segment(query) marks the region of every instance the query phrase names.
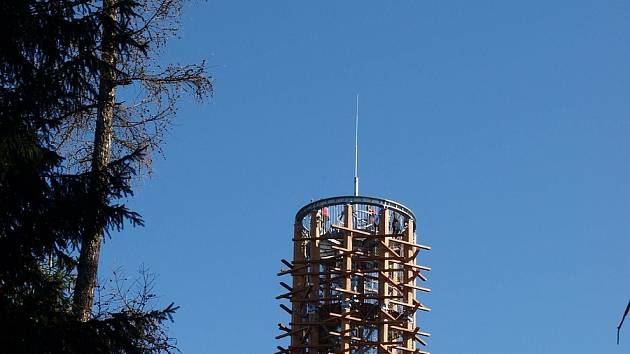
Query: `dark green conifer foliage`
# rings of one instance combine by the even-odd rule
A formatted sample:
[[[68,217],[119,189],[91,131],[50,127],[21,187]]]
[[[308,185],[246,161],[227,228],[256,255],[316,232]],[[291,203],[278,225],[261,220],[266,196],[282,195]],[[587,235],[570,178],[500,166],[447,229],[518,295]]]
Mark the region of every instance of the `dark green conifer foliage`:
[[[92,103],[97,94],[97,79],[103,64],[98,57],[100,20],[98,2],[83,0],[18,0],[0,2],[0,135],[0,352],[15,353],[139,353],[170,352],[175,350],[172,340],[166,335],[164,324],[177,308],[171,305],[161,310],[145,311],[144,307],[128,308],[102,314],[86,322],[77,321],[72,308],[72,292],[76,275],[76,256],[87,224],[94,222],[86,212],[95,208],[89,195],[90,172],[68,174],[62,168],[64,158],[60,156],[53,142],[68,120],[93,109]],[[133,193],[128,183],[135,173],[132,167],[142,156],[142,150],[138,149],[109,163],[105,171],[107,205],[97,206],[106,230],[121,229],[125,223],[142,224],[140,216],[117,201]],[[124,39],[125,28],[120,28],[117,49],[121,57],[129,52],[129,48],[142,51],[144,45],[135,42],[130,36]],[[123,21],[135,15],[136,1],[120,0],[117,4]]]

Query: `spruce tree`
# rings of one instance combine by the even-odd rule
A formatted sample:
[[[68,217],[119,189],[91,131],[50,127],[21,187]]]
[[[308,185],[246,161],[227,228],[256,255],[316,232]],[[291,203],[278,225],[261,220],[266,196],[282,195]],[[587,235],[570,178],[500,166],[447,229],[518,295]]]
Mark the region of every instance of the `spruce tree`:
[[[143,224],[140,216],[119,202],[121,198],[132,194],[130,183],[149,146],[129,139],[128,151],[117,150],[97,168],[68,170],[67,150],[61,147],[60,140],[78,147],[76,132],[99,124],[96,118],[108,108],[103,105],[103,80],[111,87],[131,84],[136,80],[154,81],[166,85],[161,76],[129,71],[140,66],[131,64],[150,52],[135,26],[146,22],[134,20],[142,17],[139,2],[122,0],[112,3],[79,0],[26,0],[0,2],[0,97],[0,333],[3,351],[30,353],[137,353],[170,352],[175,349],[165,330],[165,323],[177,308],[172,304],[160,310],[146,310],[147,295],[141,293],[137,307],[107,308],[92,317],[92,299],[78,306],[73,297],[77,280],[78,255],[92,235],[121,229],[126,223]],[[113,53],[119,61],[109,61],[103,56],[104,30],[109,25],[112,30]],[[210,90],[210,84],[201,67],[193,67],[193,75],[199,90]],[[87,285],[87,291],[94,292],[94,282]],[[106,19],[107,11],[112,10],[114,15]],[[121,106],[114,101],[114,112]],[[115,140],[117,135],[112,131],[110,139]],[[114,121],[121,121],[114,113]],[[186,82],[174,80],[177,85]]]

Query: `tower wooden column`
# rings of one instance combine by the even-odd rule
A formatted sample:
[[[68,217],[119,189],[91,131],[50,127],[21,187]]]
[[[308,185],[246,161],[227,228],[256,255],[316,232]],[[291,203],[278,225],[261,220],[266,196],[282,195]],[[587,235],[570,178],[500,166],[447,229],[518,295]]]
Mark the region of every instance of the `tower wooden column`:
[[[353,227],[353,209],[351,204],[346,204],[344,212],[344,226],[346,229],[344,233],[343,244],[344,249],[342,259],[342,264],[343,284],[344,288],[342,292],[343,301],[341,305],[342,309],[341,331],[342,337],[342,344],[341,353],[350,353],[351,343],[351,323],[349,318],[351,310],[350,309],[350,305],[352,302],[351,290],[352,292],[352,258],[351,254],[353,246],[353,235],[351,231]]]
[[[403,335],[404,341],[404,347],[411,351],[415,351],[415,340],[414,335],[410,334],[414,331],[416,322],[415,319],[415,311],[414,301],[416,301],[415,293],[416,289],[416,276],[412,267],[408,265],[404,265],[404,284],[407,284],[404,288],[404,302],[408,304],[408,309],[414,309],[409,315],[412,320],[407,322],[407,332]],[[415,264],[414,255],[415,250],[413,244],[415,244],[415,237],[414,224],[413,220],[409,220],[406,228],[403,233],[403,240],[407,244],[401,244],[401,249],[405,250],[404,254],[405,262],[411,262]]]
[[[385,236],[389,233],[389,211],[385,208],[380,211],[379,235],[384,237],[376,240],[379,242],[378,249],[378,255],[381,259],[379,260],[378,291],[380,306],[379,317],[381,320],[378,329],[378,337],[379,343],[378,352],[381,354],[389,354],[384,344],[389,342],[389,327],[388,322],[390,319],[391,315],[389,315],[389,300],[387,297],[389,294],[389,281],[388,277],[392,275],[389,272],[390,266],[388,250],[389,246],[389,237]]]
[[[297,300],[292,303],[291,340],[292,346],[304,342],[305,334],[307,327],[302,324],[306,306],[304,299],[306,279],[306,274],[307,269],[305,263],[305,258],[304,235],[301,224],[296,223],[294,234],[294,253],[292,273],[293,282],[290,295],[293,300]],[[306,352],[301,348],[293,348],[291,353],[301,354]]]
[[[311,308],[316,308],[319,303],[320,294],[319,290],[320,286],[320,247],[321,223],[321,211],[311,211],[310,240],[310,268],[308,277],[310,285],[310,301],[309,303]],[[319,344],[319,326],[313,326],[310,328],[308,342],[311,343]],[[310,323],[315,323],[319,322],[319,317],[317,311],[312,311],[315,313],[310,313],[308,317]]]

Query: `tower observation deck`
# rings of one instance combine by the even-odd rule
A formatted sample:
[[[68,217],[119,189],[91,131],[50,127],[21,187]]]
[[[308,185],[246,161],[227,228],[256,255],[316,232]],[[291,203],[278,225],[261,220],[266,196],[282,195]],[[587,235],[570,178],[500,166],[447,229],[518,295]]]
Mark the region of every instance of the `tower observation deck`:
[[[400,203],[379,198],[359,196],[343,196],[324,199],[310,203],[299,210],[295,219],[293,258],[291,262],[283,259],[282,263],[288,268],[280,270],[278,276],[292,276],[291,286],[281,280],[280,285],[287,291],[276,298],[290,301],[290,307],[284,304],[279,306],[292,316],[289,325],[277,324],[282,333],[277,339],[290,337],[290,344],[286,347],[278,346],[277,354],[336,353],[363,354],[377,354],[428,353],[419,349],[426,346],[425,338],[431,336],[418,328],[419,311],[431,311],[417,297],[417,293],[430,292],[428,288],[418,286],[417,280],[426,281],[424,273],[431,268],[416,264],[416,259],[421,252],[431,248],[417,243],[416,219],[412,211]]]

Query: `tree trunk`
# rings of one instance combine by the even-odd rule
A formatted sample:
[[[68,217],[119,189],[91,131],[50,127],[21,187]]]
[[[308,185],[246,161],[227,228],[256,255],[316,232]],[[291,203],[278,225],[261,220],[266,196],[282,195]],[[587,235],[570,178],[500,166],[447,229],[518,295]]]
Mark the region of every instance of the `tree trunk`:
[[[116,55],[113,34],[113,22],[118,18],[114,0],[103,0],[103,18],[102,47],[101,58],[103,62],[100,79],[97,107],[96,125],[91,170],[92,174],[90,189],[90,221],[86,226],[82,241],[73,300],[75,314],[80,321],[86,321],[90,319],[94,296],[94,292],[97,285],[97,276],[100,252],[105,226],[105,220],[103,212],[108,202],[107,181],[105,173],[110,159],[113,132],[112,127],[115,101]]]

